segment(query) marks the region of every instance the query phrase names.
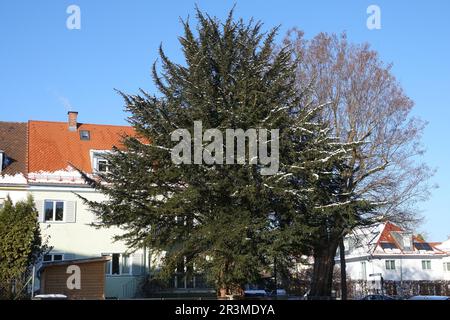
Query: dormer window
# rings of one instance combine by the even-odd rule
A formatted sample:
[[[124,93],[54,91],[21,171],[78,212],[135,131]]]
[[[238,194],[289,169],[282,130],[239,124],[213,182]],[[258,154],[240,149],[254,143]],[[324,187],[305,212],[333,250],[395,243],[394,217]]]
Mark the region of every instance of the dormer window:
[[[100,172],[107,172],[111,171],[109,169],[110,166],[108,161],[104,159],[99,159],[97,163],[97,171]]]
[[[90,131],[88,130],[80,130],[80,139],[83,140],[90,140]]]
[[[401,250],[408,251],[412,251],[413,249],[412,233],[411,232],[399,231],[393,231],[391,233],[397,244],[399,245]]]
[[[109,161],[105,158],[105,155],[109,153],[108,151],[99,151],[101,150],[96,151],[92,150],[91,152],[92,162],[92,166],[94,173],[106,173],[110,171],[110,165]]]
[[[412,243],[413,242],[412,235],[411,233],[404,233],[402,234],[403,238],[403,249],[406,251],[411,251],[413,250]]]

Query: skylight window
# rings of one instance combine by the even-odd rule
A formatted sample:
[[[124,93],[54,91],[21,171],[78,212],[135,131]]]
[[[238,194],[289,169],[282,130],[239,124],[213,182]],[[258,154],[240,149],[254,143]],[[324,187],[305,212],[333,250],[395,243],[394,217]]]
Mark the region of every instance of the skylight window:
[[[80,130],[80,139],[83,140],[90,140],[90,131],[86,130]]]

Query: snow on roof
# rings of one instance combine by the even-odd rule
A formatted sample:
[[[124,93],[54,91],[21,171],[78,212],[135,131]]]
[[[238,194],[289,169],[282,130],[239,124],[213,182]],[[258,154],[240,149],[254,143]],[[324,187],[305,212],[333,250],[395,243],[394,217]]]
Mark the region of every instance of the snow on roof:
[[[444,251],[448,253],[450,253],[450,237],[449,239],[443,242],[438,245],[434,246],[438,249]]]
[[[449,252],[450,250],[443,250],[443,247],[427,242],[389,221],[382,223],[378,223],[371,226],[358,228],[349,236],[354,239],[356,246],[358,246],[362,249],[354,251],[354,254],[363,254],[362,250],[367,254],[375,255],[390,254],[406,254],[410,255],[419,254],[445,254],[445,251]],[[450,239],[446,245],[450,248]]]
[[[70,164],[79,169],[88,173],[92,173],[93,171],[90,155],[90,150],[110,150],[115,146],[119,148],[123,147],[122,142],[122,136],[127,135],[131,136],[135,134],[134,128],[127,126],[117,126],[79,123],[76,131],[68,131],[67,122],[28,121],[29,131],[28,172],[37,173],[42,172],[49,173],[57,172],[65,169]],[[80,131],[90,131],[90,140],[85,140],[80,139]]]
[[[4,175],[0,175],[0,184],[12,184],[16,185],[19,184],[27,184],[27,180],[23,173],[16,173],[18,174],[10,175],[6,174]]]
[[[64,170],[48,171],[41,170],[37,172],[29,172],[28,177],[30,183],[54,183],[77,184],[85,184],[85,181],[79,172],[70,166],[66,166],[68,167]]]

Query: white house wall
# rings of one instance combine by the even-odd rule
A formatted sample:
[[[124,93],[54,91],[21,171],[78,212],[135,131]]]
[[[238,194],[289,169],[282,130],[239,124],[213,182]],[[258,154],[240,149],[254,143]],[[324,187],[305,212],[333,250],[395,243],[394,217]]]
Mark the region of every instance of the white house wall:
[[[448,256],[443,258],[443,263],[450,263],[450,239],[449,239],[445,241],[440,245],[438,247],[439,249],[445,252],[447,252]],[[444,274],[444,279],[446,280],[450,280],[450,270],[444,270],[444,266],[442,266],[442,267]]]
[[[87,199],[95,201],[103,201],[105,196],[90,188],[71,186],[37,186],[23,185],[19,186],[0,184],[0,200],[4,200],[9,196],[14,203],[27,199],[27,195],[32,195],[36,203],[42,203],[46,200],[76,201],[76,211],[75,222],[71,223],[65,222],[46,222],[40,223],[42,237],[48,246],[53,248],[51,253],[65,254],[65,259],[71,259],[97,257],[105,253],[123,253],[130,252],[124,241],[113,241],[114,236],[121,234],[122,230],[113,227],[97,229],[89,225],[96,221],[96,217],[75,193],[79,194]],[[106,275],[105,297],[129,298],[135,295],[143,275],[137,275]],[[132,254],[132,264],[138,264],[145,265],[146,256],[143,250],[138,250]]]
[[[6,200],[8,196],[10,197],[13,202],[14,203],[15,203],[22,200],[26,200],[28,193],[28,192],[25,187],[2,187],[0,184],[0,201],[2,201]]]
[[[403,257],[400,259],[397,255],[396,257],[386,257],[378,258],[374,257],[369,260],[367,258],[353,259],[346,262],[347,268],[346,268],[348,277],[353,280],[375,280],[379,278],[379,276],[370,277],[371,274],[381,274],[385,280],[399,281],[416,280],[445,280],[450,274],[450,272],[444,272],[443,267],[443,261],[442,257],[432,257],[426,256],[420,257]],[[386,270],[386,260],[395,260],[395,270]],[[429,260],[431,263],[431,270],[422,270],[422,260]],[[362,262],[365,262],[366,266],[366,273],[363,272]],[[363,277],[365,273],[366,278]]]
[[[60,222],[47,222],[41,223],[41,228],[43,236],[50,236],[48,244],[54,247],[55,251],[74,254],[78,258],[98,256],[104,253],[121,253],[127,251],[127,246],[122,242],[114,242],[113,237],[124,232],[117,228],[105,228],[97,229],[89,225],[97,220],[95,215],[91,212],[79,197],[71,191],[57,189],[45,191],[30,189],[35,201],[56,200],[76,202],[76,219],[74,223]],[[76,192],[87,199],[94,201],[102,201],[106,198],[100,193],[89,190],[77,190]]]
[[[442,268],[444,276],[444,280],[450,280],[450,270],[444,270],[444,266],[443,263],[450,263],[450,256],[443,258]]]

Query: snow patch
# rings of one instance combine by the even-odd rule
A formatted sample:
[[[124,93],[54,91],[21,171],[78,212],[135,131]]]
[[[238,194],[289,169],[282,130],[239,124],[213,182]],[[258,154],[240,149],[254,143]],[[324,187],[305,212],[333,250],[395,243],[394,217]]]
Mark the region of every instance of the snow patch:
[[[40,183],[47,182],[55,183],[74,184],[85,184],[84,180],[80,173],[76,170],[69,166],[63,170],[59,170],[50,172],[41,170],[41,171],[29,173],[28,177],[30,182],[36,182]]]
[[[0,184],[25,184],[27,183],[27,179],[26,178],[22,173],[17,173],[19,174],[11,175],[0,175]]]

